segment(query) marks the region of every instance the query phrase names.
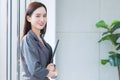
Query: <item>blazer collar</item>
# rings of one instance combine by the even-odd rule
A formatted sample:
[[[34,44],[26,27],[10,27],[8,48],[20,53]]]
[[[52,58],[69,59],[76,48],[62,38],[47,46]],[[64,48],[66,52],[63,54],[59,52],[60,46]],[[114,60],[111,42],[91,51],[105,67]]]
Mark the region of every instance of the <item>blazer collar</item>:
[[[29,34],[30,36],[31,37],[37,41],[39,41],[39,40],[36,34],[31,30],[28,32],[28,36]]]

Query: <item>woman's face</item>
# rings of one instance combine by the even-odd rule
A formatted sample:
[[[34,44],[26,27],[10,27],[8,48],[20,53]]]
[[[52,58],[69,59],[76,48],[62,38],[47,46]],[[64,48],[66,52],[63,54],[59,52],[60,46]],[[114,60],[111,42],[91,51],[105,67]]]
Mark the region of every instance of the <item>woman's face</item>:
[[[40,7],[38,8],[33,12],[31,16],[27,16],[28,23],[29,21],[31,24],[31,28],[34,29],[32,28],[40,30],[44,28],[47,22],[47,13],[44,7]]]

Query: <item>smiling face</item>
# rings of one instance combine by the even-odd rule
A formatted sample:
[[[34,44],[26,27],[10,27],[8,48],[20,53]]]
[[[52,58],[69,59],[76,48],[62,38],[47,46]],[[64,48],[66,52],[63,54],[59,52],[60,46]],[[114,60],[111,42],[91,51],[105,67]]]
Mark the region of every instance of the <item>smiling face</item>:
[[[27,16],[28,23],[29,21],[31,24],[31,28],[36,30],[40,30],[44,29],[45,26],[47,22],[47,13],[44,7],[40,7],[38,8],[33,12],[31,16]]]

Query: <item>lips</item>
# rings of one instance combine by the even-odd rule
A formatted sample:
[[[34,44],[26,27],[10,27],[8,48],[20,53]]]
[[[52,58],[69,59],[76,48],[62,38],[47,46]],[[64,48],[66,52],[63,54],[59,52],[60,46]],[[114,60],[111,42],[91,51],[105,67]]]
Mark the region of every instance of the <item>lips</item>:
[[[44,23],[39,23],[40,26],[44,26]]]
[[[40,23],[38,24],[41,29],[45,28],[44,27],[44,23]]]

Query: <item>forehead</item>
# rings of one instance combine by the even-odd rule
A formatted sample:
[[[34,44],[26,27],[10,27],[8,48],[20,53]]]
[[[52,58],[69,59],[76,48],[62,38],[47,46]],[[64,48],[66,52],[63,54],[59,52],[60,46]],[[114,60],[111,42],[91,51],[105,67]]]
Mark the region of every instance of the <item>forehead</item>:
[[[36,9],[33,13],[34,14],[46,14],[47,13],[44,7],[40,7]]]

